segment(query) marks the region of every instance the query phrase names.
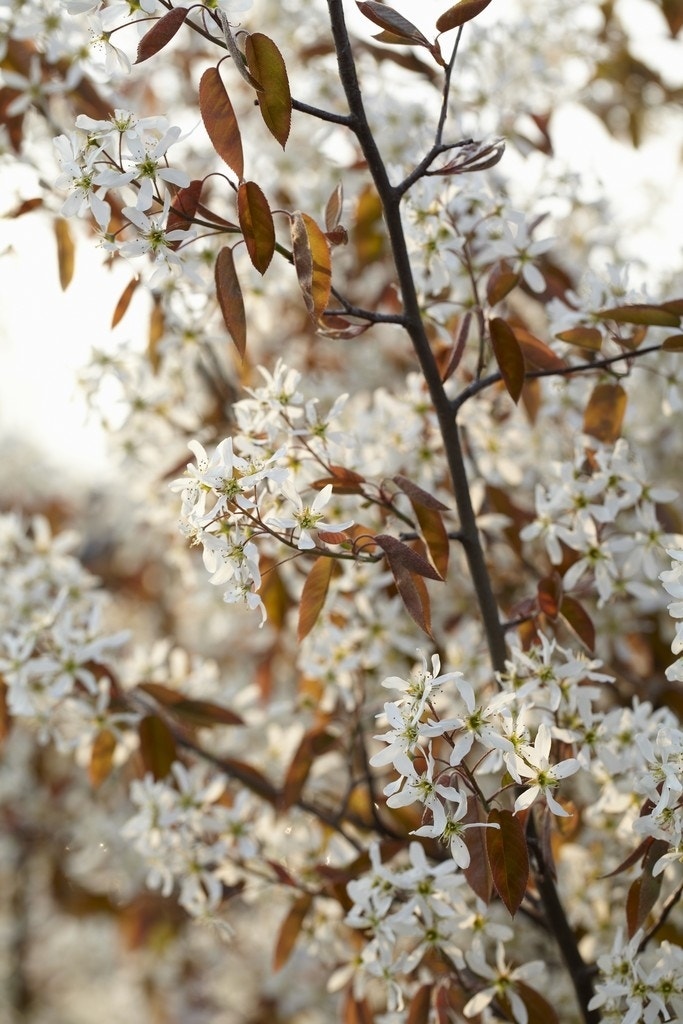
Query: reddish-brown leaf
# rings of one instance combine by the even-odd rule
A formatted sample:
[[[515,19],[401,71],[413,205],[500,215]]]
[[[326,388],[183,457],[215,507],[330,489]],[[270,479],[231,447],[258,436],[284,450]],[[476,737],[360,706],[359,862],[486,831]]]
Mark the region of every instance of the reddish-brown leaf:
[[[626,915],[629,938],[631,938],[645,922],[659,896],[664,875],[660,873],[657,877],[653,877],[652,872],[655,863],[669,848],[669,844],[663,840],[655,840],[648,848],[644,857],[642,871],[629,888],[626,904]]]
[[[511,915],[515,915],[525,894],[529,877],[529,860],[526,840],[521,820],[510,811],[505,809],[494,809],[489,813],[488,820],[489,824],[497,824],[499,828],[485,828],[487,855],[495,889]]]
[[[343,206],[343,187],[341,181],[335,188],[328,199],[326,204],[324,217],[326,230],[329,234],[337,229],[340,223]]]
[[[560,614],[582,643],[592,652],[595,647],[595,627],[590,617],[581,604],[574,598],[564,595],[560,607]]]
[[[528,1013],[527,1024],[559,1024],[559,1019],[554,1008],[540,993],[523,982],[515,980],[514,987],[516,992],[524,1004]]]
[[[140,282],[140,278],[132,278],[126,286],[118,300],[112,317],[111,326],[112,330],[120,322],[127,311],[133,296]]]
[[[567,368],[567,363],[556,354],[549,346],[522,327],[514,326],[512,329],[521,349],[524,358],[525,364],[529,370],[563,370]]]
[[[664,340],[662,344],[662,349],[666,351],[679,352],[683,351],[683,334],[678,334],[676,335],[671,335]]]
[[[431,609],[428,592],[422,576],[410,572],[403,565],[393,565],[389,563],[398,593],[408,613],[425,634],[433,639],[431,624]]]
[[[430,1012],[431,1000],[431,996],[433,988],[433,984],[425,984],[419,988],[411,1000],[406,1021],[406,1024],[428,1024]]]
[[[683,0],[663,0],[661,5],[662,13],[667,23],[672,38],[675,39],[680,31],[683,27]]]
[[[443,581],[442,577],[434,567],[421,555],[407,544],[390,535],[378,534],[373,537],[375,542],[385,553],[393,573],[394,567],[401,567],[420,576],[439,581]]]
[[[68,287],[73,277],[75,261],[75,247],[69,223],[62,217],[54,219],[54,226],[57,248],[60,287],[64,290]]]
[[[92,747],[88,773],[91,784],[95,787],[100,786],[110,774],[113,766],[113,759],[117,744],[116,737],[109,729],[103,728],[98,733],[93,743]]]
[[[174,230],[187,230],[196,214],[199,206],[202,188],[204,183],[202,179],[193,179],[187,187],[179,190],[174,199],[170,209],[166,229],[167,233]],[[172,248],[176,248],[180,243],[177,241],[172,244]]]
[[[407,495],[410,500],[413,507],[418,506],[437,511],[449,511],[448,507],[431,494],[403,475],[398,474],[393,477],[393,481],[400,490]]]
[[[620,437],[627,401],[626,391],[618,384],[606,382],[596,385],[591,395],[584,414],[583,428],[584,432],[604,443],[612,444]]]
[[[275,249],[275,232],[273,218],[267,199],[258,185],[254,182],[243,182],[239,187],[237,200],[239,222],[252,263],[257,271],[263,275],[271,262]]]
[[[288,961],[307,915],[313,901],[313,896],[305,892],[293,903],[282,924],[275,947],[273,965],[274,971],[279,971]]]
[[[210,701],[181,698],[169,705],[169,711],[172,715],[193,726],[204,728],[231,725],[241,725],[245,722],[237,713],[223,706]]]
[[[463,839],[470,855],[470,862],[467,868],[463,869],[466,880],[472,891],[488,905],[491,899],[493,888],[492,874],[489,865],[486,844],[486,828],[471,828],[463,832]],[[486,813],[477,799],[469,799],[468,808],[462,822],[469,824],[487,822]]]
[[[246,316],[242,294],[234,263],[232,249],[226,246],[219,252],[216,262],[215,273],[216,293],[226,327],[231,336],[241,358],[244,358],[246,347]]]
[[[601,311],[597,314],[601,320],[611,320],[617,323],[651,326],[674,327],[680,326],[680,316],[672,310],[660,305],[646,304],[630,304]]]
[[[579,326],[558,333],[555,337],[565,342],[588,351],[599,352],[602,346],[603,335],[597,328],[584,326]]]
[[[300,798],[314,760],[331,749],[337,741],[335,737],[326,731],[325,725],[315,727],[304,735],[291,762],[287,772],[280,800],[280,809],[286,810],[293,806]]]
[[[312,320],[317,324],[327,306],[331,290],[331,261],[329,244],[323,232],[312,218],[305,213],[295,212],[290,219],[290,225],[295,268],[305,303]]]
[[[442,383],[448,381],[459,365],[463,356],[469,332],[472,316],[471,312],[467,311],[464,315],[459,323],[456,337],[445,368],[442,373],[441,377]]]
[[[264,122],[271,133],[284,149],[286,144],[291,125],[292,100],[287,72],[283,57],[274,41],[264,34],[257,32],[247,36],[245,50],[245,54],[249,70],[261,87],[258,93],[258,103]]]
[[[509,324],[504,319],[497,317],[490,320],[489,327],[493,352],[506,388],[516,405],[519,400],[524,382],[525,368],[524,358],[519,344]]]
[[[139,41],[135,64],[139,64],[158,53],[178,32],[189,12],[188,8],[178,8],[172,9],[158,20],[145,34]]]
[[[365,479],[362,475],[354,471],[341,466],[334,465],[330,465],[331,476],[318,479],[311,484],[312,487],[321,489],[331,483],[334,494],[363,494],[363,486]]]
[[[400,41],[404,44],[413,43],[430,47],[429,41],[417,27],[391,7],[385,4],[366,0],[362,2],[357,1],[357,5],[362,14],[396,38],[388,41]]]
[[[314,563],[312,568],[307,577],[303,587],[299,609],[298,628],[297,637],[299,643],[308,635],[316,623],[324,605],[334,567],[334,559],[320,555]]]
[[[240,130],[234,110],[217,68],[212,67],[206,70],[201,77],[199,89],[199,102],[200,112],[209,138],[217,153],[241,180],[243,176],[244,161]]]
[[[447,531],[440,512],[417,504],[414,509],[420,528],[423,537],[434,565],[441,577],[445,579],[447,575],[450,551],[450,543]]]
[[[437,30],[441,33],[451,30],[464,24],[479,15],[489,4],[492,0],[459,0],[461,1],[454,5],[442,14],[438,19],[436,23]]]
[[[538,604],[541,611],[552,620],[556,619],[560,613],[561,604],[563,595],[562,580],[558,572],[554,572],[553,574],[540,580],[537,586],[537,594]]]
[[[151,773],[158,780],[165,778],[168,774],[172,764],[176,757],[176,747],[174,737],[165,722],[159,717],[155,715],[147,715],[140,722],[138,728],[141,755],[145,769]]]
[[[521,275],[511,270],[510,266],[504,261],[500,261],[494,265],[487,282],[487,302],[492,306],[503,300],[519,283]]]

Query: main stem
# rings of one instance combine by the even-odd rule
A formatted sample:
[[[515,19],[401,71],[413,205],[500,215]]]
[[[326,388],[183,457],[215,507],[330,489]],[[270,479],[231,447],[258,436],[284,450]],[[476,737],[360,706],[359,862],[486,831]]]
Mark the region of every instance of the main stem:
[[[378,191],[391,244],[404,310],[404,325],[414,347],[439,422],[460,521],[460,537],[480,609],[493,669],[497,671],[504,671],[506,653],[504,629],[501,624],[472,504],[458,429],[423,323],[400,213],[402,192],[393,187],[366,117],[343,10],[343,0],[327,0],[341,79],[350,110],[350,126],[357,138]]]
[[[403,303],[405,328],[411,340],[430,394],[440,427],[460,521],[460,537],[479,605],[493,669],[499,672],[504,671],[506,651],[504,630],[500,620],[474,512],[455,413],[445,391],[423,322],[401,218],[400,205],[403,192],[391,185],[385,165],[366,116],[343,9],[343,0],[327,0],[340,77],[349,107],[349,126],[357,138],[378,192],[389,236]],[[557,892],[551,869],[545,862],[541,851],[535,843],[538,884],[547,920],[560,946],[586,1024],[594,1024],[599,1017],[587,1007],[593,994],[588,965],[584,963]]]

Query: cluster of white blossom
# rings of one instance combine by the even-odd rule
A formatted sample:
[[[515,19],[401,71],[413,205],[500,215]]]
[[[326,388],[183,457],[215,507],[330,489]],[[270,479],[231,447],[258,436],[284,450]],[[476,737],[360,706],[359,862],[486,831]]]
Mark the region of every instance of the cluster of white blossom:
[[[666,570],[659,575],[665,590],[675,599],[668,606],[669,613],[676,620],[676,636],[672,644],[672,650],[674,654],[679,656],[675,662],[667,668],[667,678],[672,680],[683,681],[683,659],[680,655],[683,649],[683,610],[683,550],[670,549],[666,551],[672,559],[670,570]]]
[[[601,1020],[606,1024],[653,1024],[659,1021],[668,1022],[679,1020],[683,1014],[683,952],[680,946],[664,940],[656,949],[641,952],[644,941],[643,931],[639,931],[628,941],[619,929],[610,952],[597,959],[602,976],[590,1005],[590,1009],[599,1009]]]
[[[110,683],[108,675],[129,633],[108,633],[102,623],[105,596],[95,589],[97,582],[72,553],[79,539],[70,531],[53,536],[47,519],[36,515],[28,524],[14,514],[4,514],[0,520],[0,564],[2,568],[0,587],[0,667],[7,689],[7,703],[11,714],[36,724],[44,741],[51,738],[64,747],[89,747],[96,734],[105,726],[121,741],[135,716],[109,709]]]
[[[671,488],[652,486],[641,461],[622,437],[613,445],[599,444],[592,437],[577,440],[573,460],[548,466],[548,475],[553,477],[535,485],[536,518],[520,532],[526,542],[542,538],[552,565],[562,564],[568,550],[577,554],[563,575],[563,585],[567,591],[577,589],[586,575],[593,577],[601,606],[616,596],[630,595],[642,599],[656,597],[655,581],[666,545],[674,542],[674,537],[665,533],[657,514],[656,504],[672,502],[677,494]]]

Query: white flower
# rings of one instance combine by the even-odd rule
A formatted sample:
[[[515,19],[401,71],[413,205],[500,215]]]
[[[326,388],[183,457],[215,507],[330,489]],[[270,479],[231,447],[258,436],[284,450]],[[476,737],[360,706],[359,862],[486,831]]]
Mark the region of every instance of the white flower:
[[[554,799],[551,790],[556,787],[559,781],[575,773],[580,767],[579,761],[574,758],[567,759],[552,766],[549,760],[551,745],[551,734],[549,726],[543,723],[539,727],[533,747],[525,746],[515,757],[515,766],[519,776],[532,782],[531,786],[516,798],[514,808],[515,812],[528,808],[539,796],[543,796],[550,810],[558,816],[569,816],[567,811]]]
[[[311,536],[312,530],[340,532],[353,525],[353,519],[347,522],[334,524],[325,523],[322,510],[328,503],[332,495],[332,484],[327,484],[316,496],[311,504],[304,504],[303,500],[289,481],[281,487],[284,494],[296,507],[295,511],[290,515],[268,517],[267,525],[276,529],[287,530],[299,530],[297,547],[302,550],[308,550],[316,547],[316,542]]]

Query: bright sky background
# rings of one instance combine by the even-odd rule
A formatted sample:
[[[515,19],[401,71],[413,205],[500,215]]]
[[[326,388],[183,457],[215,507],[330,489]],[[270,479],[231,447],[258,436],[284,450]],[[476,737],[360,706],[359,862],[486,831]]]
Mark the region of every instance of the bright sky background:
[[[113,340],[108,327],[116,301],[131,276],[131,268],[121,263],[105,271],[101,253],[87,239],[78,244],[75,279],[64,294],[58,282],[56,248],[51,224],[34,214],[3,222],[0,237],[0,445],[10,436],[34,443],[49,459],[67,464],[93,481],[111,472],[105,437],[88,413],[77,386],[77,373],[87,363],[90,348]],[[557,138],[557,152],[574,170],[598,176],[627,225],[647,222],[646,229],[625,231],[629,257],[644,260],[653,278],[667,274],[672,267],[681,267],[681,227],[683,223],[683,176],[680,163],[683,147],[683,131],[680,118],[662,135],[635,152],[612,139],[601,124],[582,108],[568,106],[557,113],[552,125]],[[670,82],[683,85],[683,42],[666,40],[661,17],[645,0],[625,0],[638,26],[637,55],[654,63]],[[38,192],[26,167],[0,167],[0,213]],[[123,341],[146,331],[143,302],[135,302],[116,334]],[[430,23],[445,4],[426,0]],[[409,3],[395,5],[410,17]]]

